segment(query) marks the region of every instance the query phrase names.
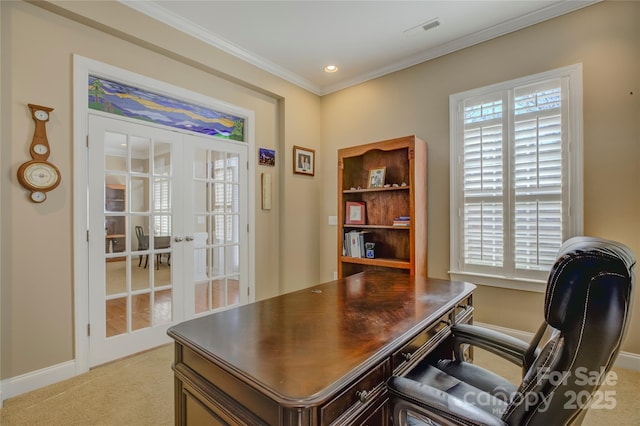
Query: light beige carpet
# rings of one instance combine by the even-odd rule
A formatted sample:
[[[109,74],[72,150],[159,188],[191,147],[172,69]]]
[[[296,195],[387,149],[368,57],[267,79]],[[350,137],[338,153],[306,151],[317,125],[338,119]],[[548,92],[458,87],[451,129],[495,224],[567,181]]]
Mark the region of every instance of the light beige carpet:
[[[93,369],[87,373],[4,401],[4,406],[0,411],[0,425],[5,426],[92,426],[123,425],[140,426],[151,425],[158,426],[174,424],[174,393],[172,364],[173,360],[173,345],[167,345]]]
[[[125,426],[158,426],[174,424],[173,374],[171,368],[173,357],[173,345],[168,345],[96,368],[85,374],[5,401],[4,408],[0,409],[0,426],[73,426]],[[618,383],[608,386],[604,385],[600,389],[614,392],[615,408],[611,410],[605,409],[589,410],[583,423],[586,426],[640,426],[640,372],[615,368]],[[515,383],[520,380],[519,368],[483,351],[475,350],[475,363],[487,367]]]

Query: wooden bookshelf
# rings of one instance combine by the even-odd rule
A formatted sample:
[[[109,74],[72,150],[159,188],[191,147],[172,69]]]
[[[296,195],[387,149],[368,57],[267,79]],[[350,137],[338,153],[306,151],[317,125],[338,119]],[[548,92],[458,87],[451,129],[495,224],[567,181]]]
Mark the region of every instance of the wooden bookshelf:
[[[427,276],[427,147],[425,142],[414,136],[409,136],[340,149],[338,153],[338,276],[342,277],[369,270],[394,270],[422,276]],[[354,230],[366,231],[366,241],[375,243],[375,258],[346,256],[344,252],[344,234]],[[349,201],[365,203],[365,224],[346,224],[346,203]],[[369,170],[386,166],[384,188],[368,188]],[[393,226],[394,219],[401,216],[409,216],[409,226]]]
[[[126,231],[125,227],[126,197],[126,189],[125,185],[115,184],[105,184],[105,253],[116,253],[126,251]],[[123,257],[109,258],[106,261],[117,261],[126,259]]]

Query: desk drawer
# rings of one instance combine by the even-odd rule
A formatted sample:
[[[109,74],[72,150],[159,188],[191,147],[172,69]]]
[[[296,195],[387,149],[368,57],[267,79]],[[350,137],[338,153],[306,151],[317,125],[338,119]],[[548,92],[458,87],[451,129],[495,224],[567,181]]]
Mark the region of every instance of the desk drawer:
[[[352,385],[348,387],[345,391],[321,408],[321,425],[328,425],[335,421],[338,417],[344,415],[349,416],[349,414],[354,415],[363,411],[372,404],[384,389],[386,379],[389,375],[388,370],[388,362],[383,362]],[[347,414],[347,410],[352,413]]]
[[[425,354],[435,347],[437,343],[449,334],[450,324],[450,312],[440,317],[432,326],[421,332],[399,350],[394,353],[392,357],[392,366],[394,374],[397,373],[398,368],[402,366],[416,356]]]

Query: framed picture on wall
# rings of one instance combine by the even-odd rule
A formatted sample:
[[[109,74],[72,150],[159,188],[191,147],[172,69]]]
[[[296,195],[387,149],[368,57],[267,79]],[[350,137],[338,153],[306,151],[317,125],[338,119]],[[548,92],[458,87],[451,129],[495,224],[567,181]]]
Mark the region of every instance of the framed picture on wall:
[[[275,166],[275,150],[272,150],[264,148],[259,148],[259,165],[271,166]]]
[[[315,150],[305,148],[298,146],[293,146],[293,169],[294,173],[299,174],[314,176],[315,172]]]

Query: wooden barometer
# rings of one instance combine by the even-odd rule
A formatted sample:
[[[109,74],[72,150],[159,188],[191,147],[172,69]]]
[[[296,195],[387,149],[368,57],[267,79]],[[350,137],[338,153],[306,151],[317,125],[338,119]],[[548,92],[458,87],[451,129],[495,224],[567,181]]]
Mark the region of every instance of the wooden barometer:
[[[50,148],[46,132],[46,124],[49,120],[52,108],[32,104],[28,104],[32,114],[35,124],[35,128],[33,138],[30,147],[30,153],[32,160],[26,162],[21,165],[18,170],[17,175],[20,184],[30,191],[30,200],[37,203],[40,203],[46,200],[46,193],[56,188],[61,183],[61,175],[57,167],[51,163],[47,161],[50,154]]]

